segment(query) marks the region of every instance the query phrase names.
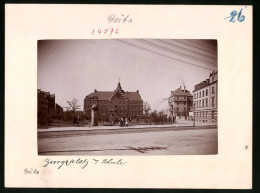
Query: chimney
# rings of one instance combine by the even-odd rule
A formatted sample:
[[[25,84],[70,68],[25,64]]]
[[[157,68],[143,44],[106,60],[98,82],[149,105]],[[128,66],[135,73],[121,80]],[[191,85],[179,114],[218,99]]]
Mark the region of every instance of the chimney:
[[[139,93],[139,90],[137,90],[137,93]]]
[[[184,86],[184,92],[186,92],[186,86]]]
[[[94,91],[95,92],[97,92],[96,88]]]
[[[181,90],[181,85],[180,88]]]

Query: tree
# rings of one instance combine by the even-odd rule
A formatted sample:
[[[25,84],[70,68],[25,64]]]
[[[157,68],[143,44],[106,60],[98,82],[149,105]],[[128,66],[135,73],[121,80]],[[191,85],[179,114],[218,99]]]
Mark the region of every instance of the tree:
[[[67,101],[67,102],[69,105],[69,107],[67,107],[71,112],[72,110],[73,115],[74,115],[76,111],[80,109],[80,105],[77,104],[78,100],[74,98],[70,101]]]
[[[158,123],[158,114],[156,110],[154,110],[154,111],[150,113],[150,115],[151,121],[155,123],[155,125],[157,121]]]
[[[163,122],[164,110],[162,110],[158,112],[158,118],[159,122]]]
[[[148,115],[151,110],[151,108],[149,104],[147,103],[149,102],[144,102],[143,107],[143,109],[145,113],[145,122],[146,120]]]
[[[63,116],[65,121],[71,120],[72,118],[71,111],[69,110],[69,106],[66,110],[67,111],[63,111]]]

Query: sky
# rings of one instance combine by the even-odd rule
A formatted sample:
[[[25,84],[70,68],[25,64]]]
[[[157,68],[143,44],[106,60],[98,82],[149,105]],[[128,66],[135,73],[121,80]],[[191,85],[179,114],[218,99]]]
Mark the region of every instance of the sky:
[[[114,91],[120,78],[121,87],[126,91],[136,91],[138,90],[144,102],[148,102],[153,110],[167,109],[168,104],[167,100],[170,96],[170,92],[180,87],[185,85],[187,90],[193,91],[195,85],[203,81],[209,77],[210,72],[217,69],[217,40],[191,40],[157,39],[109,39],[99,40],[92,39],[90,40],[42,40],[38,41],[38,73],[37,88],[55,95],[56,102],[63,107],[68,107],[67,100],[77,99],[82,111],[85,96],[93,92],[95,89],[99,91]]]

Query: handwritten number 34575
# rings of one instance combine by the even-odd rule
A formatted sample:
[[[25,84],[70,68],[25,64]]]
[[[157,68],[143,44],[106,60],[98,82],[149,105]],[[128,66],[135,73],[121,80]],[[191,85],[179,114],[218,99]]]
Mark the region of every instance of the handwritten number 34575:
[[[237,14],[237,11],[235,10],[230,13],[230,16],[225,18],[225,19],[230,18],[229,21],[231,22],[235,22],[236,20],[236,18],[239,22],[243,22],[245,20],[245,16],[243,15],[242,14],[243,9],[241,9]]]

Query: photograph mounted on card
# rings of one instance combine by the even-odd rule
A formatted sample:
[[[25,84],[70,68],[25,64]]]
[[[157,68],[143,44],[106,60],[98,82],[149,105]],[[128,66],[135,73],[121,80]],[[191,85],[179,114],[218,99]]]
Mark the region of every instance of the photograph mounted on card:
[[[5,187],[122,188],[175,188],[250,189],[252,185],[252,25],[252,6],[242,6],[144,5],[119,5],[7,4],[6,9],[6,33],[5,71],[6,75],[5,94]],[[239,109],[244,109],[242,114]],[[69,176],[74,176],[74,181]]]
[[[38,40],[38,103],[38,155],[156,155],[217,154],[217,94],[218,90],[217,83],[217,40],[134,39],[120,39],[98,40]]]

